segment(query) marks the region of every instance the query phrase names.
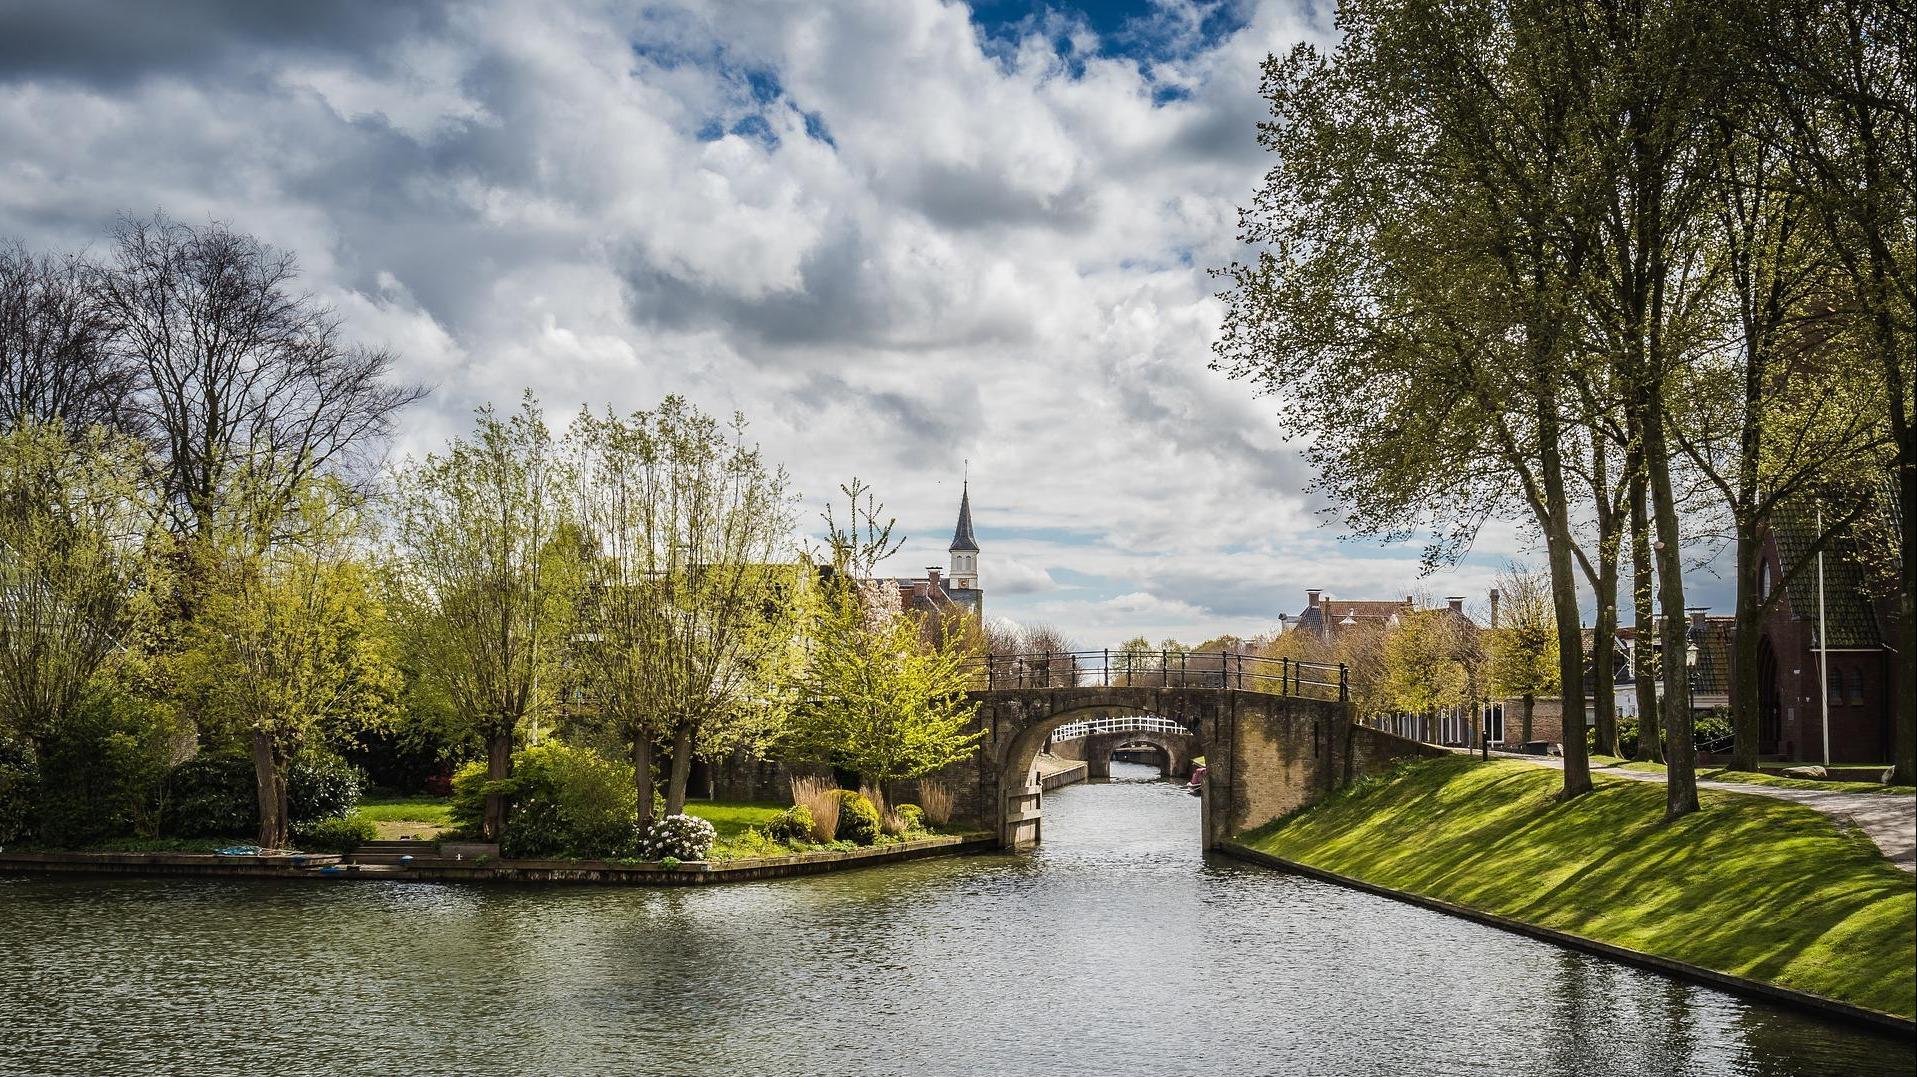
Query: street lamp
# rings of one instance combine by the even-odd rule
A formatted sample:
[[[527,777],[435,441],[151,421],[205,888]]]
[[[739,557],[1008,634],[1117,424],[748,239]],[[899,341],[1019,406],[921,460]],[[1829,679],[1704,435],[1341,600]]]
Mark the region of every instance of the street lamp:
[[[1687,707],[1695,720],[1695,687],[1699,650],[1694,638],[1687,641],[1685,656],[1687,671]]]

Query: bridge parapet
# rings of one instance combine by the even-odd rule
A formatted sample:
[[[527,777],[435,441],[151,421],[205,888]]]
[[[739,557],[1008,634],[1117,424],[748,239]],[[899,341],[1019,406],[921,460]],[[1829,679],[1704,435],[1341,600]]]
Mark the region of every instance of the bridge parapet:
[[[1228,651],[1191,652],[1164,650],[1158,651],[1094,650],[985,655],[972,662],[982,689],[986,691],[1043,688],[1120,687],[1127,688],[1214,688],[1343,701],[1350,701],[1349,674],[1346,665],[1271,658]]]

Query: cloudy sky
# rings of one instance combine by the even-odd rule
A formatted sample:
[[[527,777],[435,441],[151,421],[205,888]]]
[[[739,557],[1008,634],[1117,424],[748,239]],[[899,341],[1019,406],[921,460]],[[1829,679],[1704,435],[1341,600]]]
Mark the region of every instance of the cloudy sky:
[[[406,377],[432,387],[396,449],[420,452],[465,425],[475,404],[533,389],[558,416],[587,403],[642,408],[675,391],[716,412],[741,411],[808,500],[806,519],[852,474],[874,483],[910,540],[891,567],[903,575],[943,562],[968,459],[989,612],[1021,622],[1051,622],[1084,644],[1267,631],[1314,586],[1349,598],[1483,593],[1498,565],[1526,544],[1515,530],[1488,537],[1463,570],[1419,580],[1415,552],[1345,539],[1306,492],[1310,472],[1270,419],[1271,405],[1206,368],[1221,312],[1208,271],[1234,258],[1234,219],[1265,166],[1255,140],[1259,60],[1330,31],[1328,5],[1306,2],[894,0],[286,5],[188,0],[159,4],[15,0],[0,11],[0,234],[46,249],[96,248],[119,212],[222,220],[298,253],[309,289],[339,310],[356,338],[398,350]]]

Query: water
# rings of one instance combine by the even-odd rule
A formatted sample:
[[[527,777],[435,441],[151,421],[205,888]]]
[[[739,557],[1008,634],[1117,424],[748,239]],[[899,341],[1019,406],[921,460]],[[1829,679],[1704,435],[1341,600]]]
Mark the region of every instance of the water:
[[[1124,780],[1047,795],[1044,846],[1033,856],[954,858],[812,878],[697,890],[495,887],[383,882],[0,878],[0,1074],[691,1074],[1561,1074],[1909,1074],[1916,1068],[1907,1045],[1337,887],[1197,855],[1197,802],[1172,785]],[[1119,763],[1122,777],[1152,773]]]

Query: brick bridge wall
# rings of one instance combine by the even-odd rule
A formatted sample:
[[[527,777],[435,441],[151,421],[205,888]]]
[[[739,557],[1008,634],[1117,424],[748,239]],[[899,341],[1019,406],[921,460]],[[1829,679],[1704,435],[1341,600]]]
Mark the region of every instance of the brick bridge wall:
[[[1040,838],[1042,809],[1032,762],[1053,729],[1067,721],[1106,714],[1151,713],[1174,719],[1192,730],[1208,761],[1204,839],[1208,848],[1237,833],[1314,803],[1346,783],[1407,758],[1441,754],[1444,750],[1353,724],[1348,704],[1229,689],[1181,687],[1075,687],[971,692],[985,736],[971,758],[949,767],[938,776],[953,786],[959,812],[998,832],[1007,847],[1027,846]]]

